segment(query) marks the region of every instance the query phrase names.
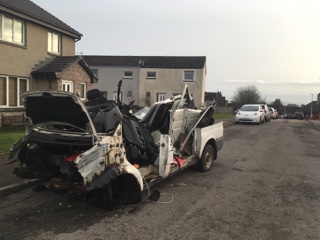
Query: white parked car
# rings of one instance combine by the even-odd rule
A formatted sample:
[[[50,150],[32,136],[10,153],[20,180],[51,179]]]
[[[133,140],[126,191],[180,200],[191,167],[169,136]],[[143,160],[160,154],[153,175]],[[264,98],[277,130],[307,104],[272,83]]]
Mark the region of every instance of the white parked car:
[[[260,125],[261,123],[266,121],[265,118],[265,114],[264,110],[261,105],[262,104],[246,104],[241,107],[235,117],[236,123],[244,122],[255,123]]]
[[[277,118],[276,111],[274,108],[270,107],[269,106],[270,118],[275,119]]]
[[[270,121],[271,117],[270,113],[269,108],[266,104],[261,104],[261,106],[264,110],[265,122],[266,122]]]
[[[141,120],[130,113],[128,106],[118,101],[112,101],[105,99],[97,89],[89,90],[87,96],[89,101],[84,104],[76,95],[68,92],[48,91],[25,92],[22,96],[29,123],[25,136],[13,145],[9,157],[9,161],[16,161],[20,164],[13,171],[19,178],[34,179],[40,179],[45,187],[50,189],[63,190],[76,195],[84,195],[87,201],[95,200],[129,202],[142,202],[142,192],[164,179],[192,165],[196,165],[200,171],[209,171],[223,144],[223,122],[214,123],[213,114],[214,110],[213,104],[202,110],[196,108],[194,102],[186,84],[182,94],[154,104],[150,109],[145,109],[144,116]]]

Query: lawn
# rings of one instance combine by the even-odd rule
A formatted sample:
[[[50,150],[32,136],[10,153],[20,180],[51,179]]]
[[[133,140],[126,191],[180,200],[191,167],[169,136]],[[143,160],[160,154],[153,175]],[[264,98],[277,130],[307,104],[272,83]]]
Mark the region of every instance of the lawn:
[[[215,119],[223,119],[230,118],[234,118],[235,115],[231,114],[216,113],[214,113],[213,116]]]
[[[21,130],[15,131],[0,130],[0,154],[9,152],[10,148],[11,148],[12,144],[19,140],[25,133],[26,132]]]

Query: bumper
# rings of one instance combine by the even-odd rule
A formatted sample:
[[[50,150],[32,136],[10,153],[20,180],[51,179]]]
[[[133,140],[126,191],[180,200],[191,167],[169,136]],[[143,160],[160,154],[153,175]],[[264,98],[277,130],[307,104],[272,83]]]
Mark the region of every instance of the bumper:
[[[260,116],[236,116],[235,120],[237,121],[235,122],[247,122],[258,123],[260,120]]]

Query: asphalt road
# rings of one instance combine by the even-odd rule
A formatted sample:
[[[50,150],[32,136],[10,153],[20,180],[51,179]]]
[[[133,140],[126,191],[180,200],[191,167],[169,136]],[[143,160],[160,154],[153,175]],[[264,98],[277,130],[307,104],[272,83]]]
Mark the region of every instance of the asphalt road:
[[[67,197],[48,191],[37,192],[27,189],[9,196],[1,197],[0,204],[0,239],[112,239],[238,239],[266,239],[270,240],[297,239],[320,239],[320,131],[306,121],[278,119],[261,125],[236,124],[225,128],[225,143],[212,170],[203,174],[192,168],[174,176],[155,187],[162,194],[158,203],[147,200],[134,210],[134,205],[124,205],[108,211],[96,205],[82,206],[80,201],[76,201],[73,208],[67,208]]]

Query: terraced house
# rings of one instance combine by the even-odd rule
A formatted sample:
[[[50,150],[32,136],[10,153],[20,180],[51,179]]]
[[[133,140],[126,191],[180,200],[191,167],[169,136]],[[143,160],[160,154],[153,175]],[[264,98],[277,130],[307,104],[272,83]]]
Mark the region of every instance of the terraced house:
[[[97,79],[83,60],[75,55],[75,43],[81,39],[82,34],[77,31],[29,0],[0,0],[0,105],[0,126],[7,123],[7,119],[12,120],[12,116],[21,114],[23,110],[20,94],[26,91],[33,90],[61,90],[79,93],[82,98],[86,98],[85,93]]]
[[[86,92],[93,88],[98,88],[109,99],[115,99],[119,80],[123,80],[122,89],[122,99],[124,103],[134,100],[136,105],[141,106],[150,105],[156,102],[181,93],[185,84],[187,83],[198,107],[204,106],[204,95],[206,71],[206,57],[130,56],[75,56],[75,43],[82,39],[82,34],[54,16],[34,3],[30,0],[0,0],[0,126],[9,125],[23,118],[24,109],[20,95],[26,91],[43,90],[56,90],[76,93],[86,102]]]
[[[109,99],[115,99],[117,91],[117,83],[122,79],[122,102],[127,103],[134,100],[136,105],[140,106],[151,105],[155,102],[160,101],[181,93],[185,84],[188,84],[190,90],[196,103],[198,108],[204,105],[204,94],[206,74],[206,56],[110,56],[86,55],[82,57],[99,78],[99,82],[93,84],[93,88],[98,88]]]

